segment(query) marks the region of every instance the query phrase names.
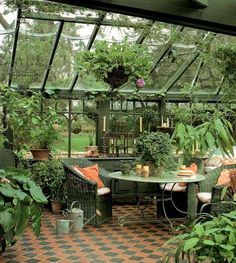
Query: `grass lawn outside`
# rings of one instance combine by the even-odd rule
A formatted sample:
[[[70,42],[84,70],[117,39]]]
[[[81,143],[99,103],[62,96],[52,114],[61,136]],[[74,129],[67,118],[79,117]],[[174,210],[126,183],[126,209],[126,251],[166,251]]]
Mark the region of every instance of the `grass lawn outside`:
[[[89,145],[89,133],[80,133],[78,134],[72,134],[71,137],[71,145],[72,151],[80,152],[84,152],[85,151],[85,147]],[[68,135],[67,133],[63,133],[62,135],[61,133],[61,137],[59,141],[55,146],[57,152],[63,152],[68,151]],[[95,137],[94,135],[93,140],[95,143]]]

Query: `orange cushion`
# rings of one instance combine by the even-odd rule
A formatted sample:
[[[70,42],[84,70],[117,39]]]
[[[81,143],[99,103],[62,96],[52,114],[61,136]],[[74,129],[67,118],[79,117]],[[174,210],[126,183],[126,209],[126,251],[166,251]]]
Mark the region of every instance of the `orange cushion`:
[[[198,169],[198,167],[196,163],[191,163],[189,167],[190,169],[191,170],[195,173],[197,173]]]
[[[81,173],[88,179],[93,181],[97,183],[98,188],[100,188],[104,187],[104,185],[100,178],[99,177],[99,171],[98,164],[93,164],[95,165],[83,168],[78,165],[73,166],[74,169],[79,171]]]
[[[224,165],[236,164],[236,159],[225,158],[222,162],[223,166]]]
[[[226,169],[224,169],[220,174],[220,176],[218,178],[217,185],[229,185],[230,183],[230,176],[229,178],[230,171]]]
[[[230,184],[232,188],[234,193],[236,193],[236,169],[231,169],[229,173],[229,177],[231,182],[231,184]]]

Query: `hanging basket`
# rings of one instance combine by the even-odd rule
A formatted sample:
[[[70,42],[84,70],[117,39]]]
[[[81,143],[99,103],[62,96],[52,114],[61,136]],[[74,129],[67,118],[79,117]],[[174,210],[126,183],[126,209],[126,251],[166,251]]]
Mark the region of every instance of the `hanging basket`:
[[[122,85],[128,81],[129,75],[130,74],[125,73],[125,68],[122,66],[118,66],[120,67],[115,68],[110,72],[108,72],[107,77],[108,78],[104,78],[104,81],[110,85],[112,89],[120,87]]]
[[[79,127],[77,128],[73,128],[72,131],[74,134],[79,134],[82,130],[83,129]]]

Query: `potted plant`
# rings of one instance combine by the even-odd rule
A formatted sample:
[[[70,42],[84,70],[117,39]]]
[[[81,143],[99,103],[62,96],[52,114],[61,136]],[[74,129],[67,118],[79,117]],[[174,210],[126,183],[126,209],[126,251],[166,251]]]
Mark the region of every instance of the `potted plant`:
[[[64,168],[61,162],[57,159],[54,158],[46,161],[38,162],[34,163],[31,168],[32,178],[42,189],[45,195],[48,196],[51,203],[51,207],[53,212],[57,211],[62,209],[63,203],[65,201],[66,195],[64,187],[64,183],[65,177],[64,172]]]
[[[35,129],[32,129],[30,133],[31,138],[30,145],[30,149],[32,153],[34,158],[40,160],[47,160],[52,149],[54,145],[54,144],[59,138],[58,123],[57,125],[58,118],[57,114],[54,109],[53,110],[51,107],[46,109],[46,112],[40,114],[37,118],[37,122],[35,122]]]
[[[81,77],[85,74],[94,74],[97,79],[105,82],[109,84],[112,89],[119,87],[128,81],[134,81],[138,87],[143,87],[149,76],[152,65],[152,58],[148,51],[146,47],[142,45],[130,43],[126,39],[120,42],[109,43],[105,41],[97,41],[94,46],[94,49],[90,51],[79,51],[77,58],[77,69]]]
[[[2,88],[4,96],[4,101],[9,117],[8,119],[10,127],[13,129],[14,135],[14,144],[16,151],[20,154],[31,149],[41,149],[33,152],[43,152],[47,153],[41,157],[38,157],[38,159],[47,159],[50,151],[52,147],[55,142],[59,137],[58,124],[58,116],[56,111],[52,105],[54,103],[46,103],[43,98],[39,93],[27,92],[18,92],[13,89],[8,89]],[[44,103],[44,109],[41,108],[42,103]]]
[[[223,115],[219,116],[217,112],[211,116],[211,120],[207,121],[202,124],[195,126],[189,125],[191,124],[177,123],[176,127],[172,136],[173,141],[177,147],[177,151],[183,151],[184,157],[195,156],[204,156],[209,149],[219,149],[223,153],[228,155],[233,153],[233,145],[235,144],[235,140],[233,134],[233,129],[231,124]]]
[[[153,164],[155,170],[161,169],[171,170],[176,168],[176,164],[173,157],[172,151],[172,147],[170,138],[169,134],[167,134],[159,132],[144,132],[137,140],[137,151],[141,154],[140,159],[143,164],[149,163]]]
[[[173,237],[166,243],[169,245],[173,245],[173,249],[167,254],[164,262],[176,262],[174,263],[182,262],[182,261],[186,255],[187,262],[193,263],[197,262],[222,263],[231,263],[236,262],[236,241],[235,243],[236,230],[235,226],[236,222],[236,210],[226,213],[209,220],[202,221],[195,223],[191,224],[190,227],[183,226],[184,232]]]
[[[96,145],[94,145],[93,134],[89,133],[89,146],[85,146],[85,151],[84,156],[87,157],[98,157],[99,155],[98,150],[98,146]]]
[[[47,198],[43,194],[41,188],[34,183],[30,178],[30,174],[29,171],[21,169],[12,168],[10,169],[0,170],[0,197],[1,201],[0,206],[0,253],[5,251],[5,246],[12,246],[19,239],[20,239],[28,223],[31,222],[33,229],[34,234],[37,236],[40,234],[40,228],[42,212],[42,205],[47,203]]]

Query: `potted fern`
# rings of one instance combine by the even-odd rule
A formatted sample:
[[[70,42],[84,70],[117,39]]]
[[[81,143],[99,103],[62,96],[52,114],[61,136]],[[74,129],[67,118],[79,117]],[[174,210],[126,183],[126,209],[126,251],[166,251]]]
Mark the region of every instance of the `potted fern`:
[[[77,58],[77,69],[80,76],[84,76],[86,74],[94,74],[97,80],[103,81],[109,84],[112,89],[118,88],[119,87],[128,81],[134,81],[139,88],[143,87],[149,76],[152,65],[152,58],[148,51],[147,47],[137,44],[129,43],[126,38],[124,41],[120,42],[109,43],[105,41],[97,41],[94,46],[94,49],[90,51],[79,51]]]

